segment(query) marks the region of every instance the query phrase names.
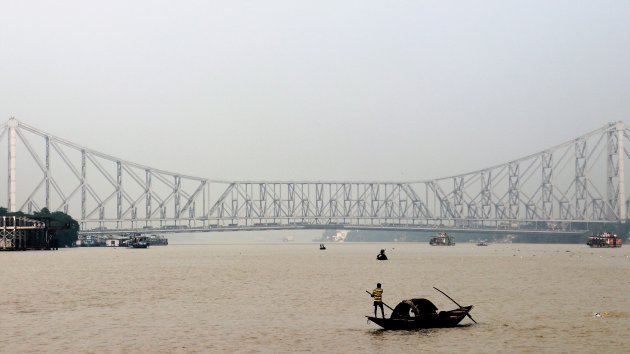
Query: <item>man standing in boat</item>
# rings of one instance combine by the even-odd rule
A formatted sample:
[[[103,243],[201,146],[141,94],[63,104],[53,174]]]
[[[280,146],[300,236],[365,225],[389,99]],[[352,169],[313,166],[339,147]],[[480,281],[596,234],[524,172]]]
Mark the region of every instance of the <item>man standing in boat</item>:
[[[381,287],[381,283],[377,283],[377,288],[373,290],[373,291],[371,295],[374,299],[373,305],[374,307],[374,317],[377,317],[377,307],[380,307],[383,319],[384,318],[385,318],[382,298],[383,290]]]

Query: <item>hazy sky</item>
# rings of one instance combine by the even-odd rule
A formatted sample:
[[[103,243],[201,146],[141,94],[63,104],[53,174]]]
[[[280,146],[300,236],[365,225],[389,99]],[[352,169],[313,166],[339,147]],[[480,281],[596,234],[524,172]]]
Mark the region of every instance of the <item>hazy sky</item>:
[[[494,165],[537,152],[617,120],[630,124],[630,1],[225,1],[3,1],[0,10],[0,121],[13,117],[54,135],[121,158],[167,170],[214,179],[265,180],[421,180],[461,173]]]

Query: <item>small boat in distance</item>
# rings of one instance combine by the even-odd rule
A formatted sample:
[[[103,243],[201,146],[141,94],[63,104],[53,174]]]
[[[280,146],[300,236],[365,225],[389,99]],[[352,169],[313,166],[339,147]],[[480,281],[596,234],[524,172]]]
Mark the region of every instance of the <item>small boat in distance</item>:
[[[437,236],[430,239],[429,244],[433,246],[454,246],[455,242],[453,238],[447,235],[447,233],[443,232]]]
[[[488,246],[488,243],[484,240],[479,241],[476,245],[479,246]]]
[[[155,246],[164,246],[168,245],[168,239],[165,237],[161,235],[155,234],[148,234],[148,240],[150,245]]]
[[[379,318],[370,316],[366,316],[368,320],[373,322],[378,325],[387,330],[408,330],[428,328],[455,327],[467,316],[473,307],[472,305],[468,306],[464,306],[457,309],[446,311],[438,311],[437,307],[429,300],[422,298],[415,298],[401,301],[394,309],[389,318]]]
[[[320,245],[319,249],[322,250],[326,250],[326,248],[324,244],[320,244]]]
[[[130,248],[149,248],[150,244],[149,237],[145,235],[137,234],[135,234],[128,240],[127,245]]]
[[[608,232],[604,232],[597,235],[591,236],[588,238],[587,245],[593,248],[616,248],[622,246],[622,239],[615,234],[613,234]]]

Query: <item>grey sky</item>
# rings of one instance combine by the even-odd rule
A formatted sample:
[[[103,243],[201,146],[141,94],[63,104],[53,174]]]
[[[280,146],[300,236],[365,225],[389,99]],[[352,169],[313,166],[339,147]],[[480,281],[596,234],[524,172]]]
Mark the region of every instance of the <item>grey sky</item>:
[[[60,137],[121,158],[167,170],[216,179],[343,180],[422,180],[480,169],[537,152],[617,120],[630,121],[630,1],[136,1],[3,1],[0,13],[0,121],[13,117]]]

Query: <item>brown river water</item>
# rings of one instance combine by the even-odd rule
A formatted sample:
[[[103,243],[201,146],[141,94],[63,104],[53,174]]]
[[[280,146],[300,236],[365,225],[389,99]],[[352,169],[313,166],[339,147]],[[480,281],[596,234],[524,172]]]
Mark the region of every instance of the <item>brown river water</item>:
[[[0,253],[0,353],[226,353],[230,352],[297,353],[304,352],[349,353],[630,353],[630,247],[626,245],[620,249],[592,249],[582,245],[491,244],[487,247],[461,243],[451,247],[437,247],[416,243],[361,243],[327,244],[327,250],[319,251],[317,243],[178,244],[147,249],[87,248]],[[383,331],[364,317],[372,313],[372,300],[365,290],[372,290],[378,281],[384,285],[384,302],[393,307],[404,298],[425,297],[433,301],[439,309],[453,309],[457,306],[431,287],[440,288],[461,305],[475,305],[471,313],[478,325],[465,318],[457,328],[408,331]],[[374,259],[381,248],[385,248],[390,260],[381,262]]]

